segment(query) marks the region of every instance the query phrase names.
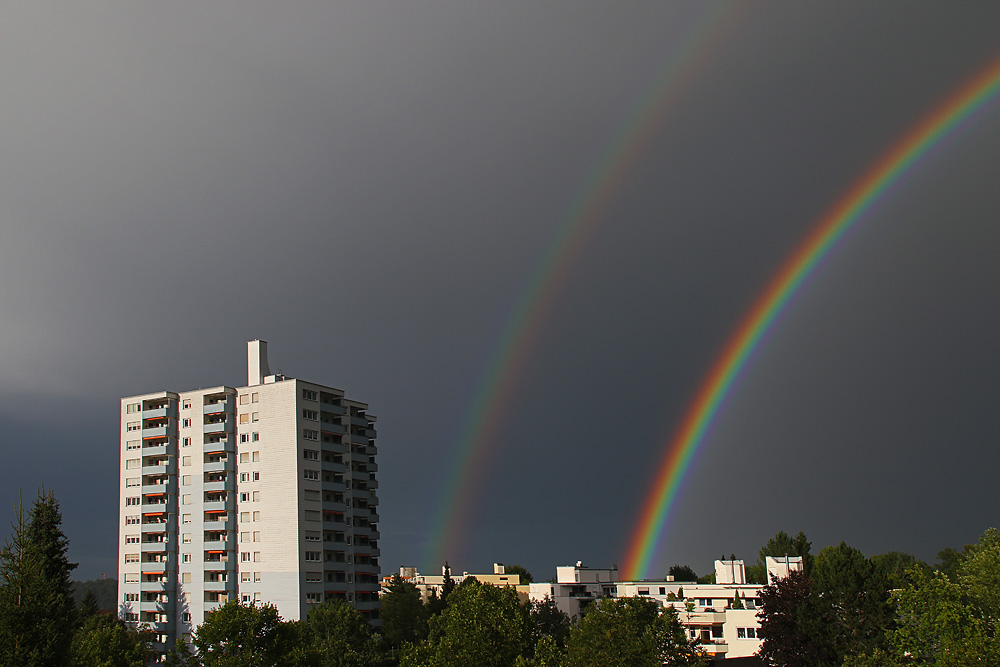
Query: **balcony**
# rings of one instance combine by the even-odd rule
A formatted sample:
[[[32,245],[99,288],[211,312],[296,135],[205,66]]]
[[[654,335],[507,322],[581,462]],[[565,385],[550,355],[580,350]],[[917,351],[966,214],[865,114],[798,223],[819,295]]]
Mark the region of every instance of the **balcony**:
[[[236,579],[234,575],[228,579],[212,580],[206,580],[203,584],[204,591],[221,592],[236,591]]]
[[[142,448],[142,456],[165,456],[168,454],[166,442],[160,443],[144,444]]]
[[[176,435],[176,424],[171,422],[167,425],[163,425],[151,427],[143,427],[141,432],[143,440],[168,437],[172,435]]]
[[[350,425],[356,426],[367,427],[369,423],[367,419],[368,418],[351,415],[350,420]]]
[[[349,436],[349,442],[353,444],[358,444],[367,446],[369,443],[369,438],[365,436],[357,434],[351,433]]]
[[[176,532],[177,524],[176,515],[172,515],[166,522],[159,522],[141,523],[141,533],[145,534],[152,533],[171,533]]]
[[[168,416],[168,412],[167,407],[152,408],[147,408],[141,412],[143,420],[149,420],[153,419],[164,418]]]
[[[205,482],[203,485],[203,491],[208,492],[212,492],[235,491],[236,485],[234,480],[232,481],[221,481]]]
[[[203,448],[203,452],[207,453],[218,452],[235,452],[234,441],[227,437],[217,440],[204,442]]]
[[[321,431],[326,434],[331,435],[341,436],[345,433],[345,429],[341,424],[325,421],[321,422]]]
[[[218,402],[206,405],[203,406],[203,414],[207,415],[212,414],[216,414],[226,412],[230,413],[234,412],[235,405],[233,401],[228,400]]]
[[[207,501],[203,503],[203,512],[232,512],[235,508],[235,494],[233,494],[225,500],[219,501]]]
[[[328,412],[335,415],[341,416],[347,414],[347,409],[343,406],[321,400],[320,404],[321,410]]]
[[[138,606],[140,612],[168,613],[172,613],[174,609],[174,601],[139,601]]]
[[[203,433],[206,435],[227,433],[225,434],[230,434],[234,432],[234,425],[232,421],[226,421],[211,423],[207,423],[203,425]]]
[[[144,496],[151,495],[159,495],[163,494],[176,493],[176,477],[170,477],[165,483],[145,484],[141,485],[141,492]]]
[[[176,460],[173,456],[167,459],[158,459],[156,463],[141,466],[141,474],[142,476],[176,474]]]
[[[230,458],[214,462],[207,462],[203,464],[203,471],[207,473],[214,472],[231,472],[235,470],[235,457],[230,457]]]
[[[142,574],[152,573],[153,574],[164,574],[173,571],[176,567],[176,560],[172,554],[167,559],[160,561],[140,562],[141,570]],[[143,586],[139,586],[141,590],[146,590]]]
[[[236,544],[235,535],[230,535],[228,538],[212,540],[205,540],[203,544],[206,551],[226,551],[231,552],[236,550]]]
[[[142,553],[166,553],[174,550],[173,543],[165,541],[149,541],[140,543]]]
[[[339,463],[331,461],[323,461],[322,464],[322,470],[325,472],[345,473],[347,469],[346,463]]]

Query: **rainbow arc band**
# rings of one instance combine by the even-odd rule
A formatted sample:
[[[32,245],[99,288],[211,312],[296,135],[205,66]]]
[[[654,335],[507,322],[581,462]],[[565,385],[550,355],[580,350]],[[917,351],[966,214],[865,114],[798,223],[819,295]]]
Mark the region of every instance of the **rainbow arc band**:
[[[1000,62],[998,58],[939,105],[871,166],[819,221],[807,237],[790,256],[758,298],[717,358],[690,405],[679,428],[668,445],[623,560],[625,579],[638,580],[645,577],[664,532],[682,482],[696,453],[726,398],[751,356],[775,321],[804,282],[843,237],[867,211],[923,157],[966,120],[997,99],[1000,92]]]

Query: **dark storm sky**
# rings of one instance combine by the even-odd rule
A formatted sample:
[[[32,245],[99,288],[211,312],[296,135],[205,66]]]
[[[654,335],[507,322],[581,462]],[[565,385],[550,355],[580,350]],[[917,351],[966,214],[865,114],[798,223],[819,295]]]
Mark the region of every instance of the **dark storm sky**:
[[[117,571],[118,398],[137,393],[245,383],[245,340],[268,339],[273,369],[342,388],[379,416],[382,570],[419,561],[483,371],[524,287],[594,172],[706,5],[680,2],[213,2],[20,3],[6,8],[0,26],[0,403],[0,503],[45,483],[60,497],[80,579]],[[999,54],[1000,4],[916,2],[750,2],[723,7],[701,57],[646,141],[546,310],[471,502],[457,570],[480,571],[494,561],[520,562],[544,580],[559,563],[619,564],[664,445],[719,350],[782,261],[861,174],[924,115]],[[751,558],[777,530],[806,531],[817,548],[844,540],[870,554],[899,549],[930,560],[944,546],[960,546],[995,524],[999,394],[1000,104],[993,102],[949,137],[882,199],[820,268],[778,322],[733,392],[685,482],[658,564],[687,563],[704,573],[722,552]]]

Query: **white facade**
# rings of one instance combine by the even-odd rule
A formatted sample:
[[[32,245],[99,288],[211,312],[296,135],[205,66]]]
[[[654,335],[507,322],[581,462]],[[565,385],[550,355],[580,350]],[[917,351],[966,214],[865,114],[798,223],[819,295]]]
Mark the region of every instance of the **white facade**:
[[[346,399],[342,390],[269,373],[264,341],[248,343],[248,385],[241,387],[217,387],[184,392],[162,392],[124,398],[121,402],[121,462],[119,564],[119,605],[121,618],[149,624],[158,636],[157,649],[163,651],[203,622],[206,612],[230,599],[274,604],[284,620],[304,619],[311,605],[329,598],[347,599],[377,624],[379,582],[375,421],[366,404]]]
[[[755,655],[759,648],[757,609],[761,585],[746,583],[744,561],[715,561],[717,584],[703,584],[668,580],[618,581],[617,569],[605,570],[586,568],[579,563],[575,566],[557,567],[556,583],[531,583],[528,596],[533,600],[552,599],[560,610],[572,617],[586,613],[586,606],[600,598],[644,597],[654,600],[663,607],[673,607],[690,638],[699,640],[702,648],[709,656],[719,658],[735,658]],[[802,569],[802,557],[783,557],[779,559],[767,558],[769,580],[786,577],[788,572]]]

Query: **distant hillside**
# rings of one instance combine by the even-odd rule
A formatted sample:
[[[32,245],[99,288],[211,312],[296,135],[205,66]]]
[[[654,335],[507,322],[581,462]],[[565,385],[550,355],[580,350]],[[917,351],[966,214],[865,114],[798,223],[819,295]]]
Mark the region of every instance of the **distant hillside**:
[[[73,582],[73,588],[74,598],[78,605],[85,595],[87,590],[92,590],[98,601],[99,609],[117,611],[117,580],[112,578],[98,579],[82,582]]]

